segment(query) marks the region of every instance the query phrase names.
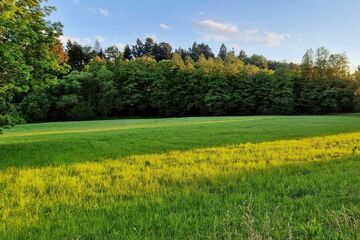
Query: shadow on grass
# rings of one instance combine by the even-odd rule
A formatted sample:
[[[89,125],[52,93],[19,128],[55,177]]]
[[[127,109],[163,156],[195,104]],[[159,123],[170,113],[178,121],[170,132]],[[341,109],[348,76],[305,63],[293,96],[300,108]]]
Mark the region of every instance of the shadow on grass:
[[[279,130],[280,126],[269,129],[265,128],[258,131],[253,125],[249,128],[234,128],[228,127],[224,129],[219,128],[199,128],[160,129],[156,131],[149,129],[140,131],[138,130],[132,130],[108,133],[71,135],[67,137],[60,136],[49,138],[36,138],[38,139],[25,138],[21,141],[13,143],[0,143],[0,171],[10,168],[24,168],[68,165],[76,163],[89,162],[97,162],[109,159],[116,159],[126,157],[131,155],[164,153],[175,150],[183,151],[199,148],[227,146],[231,144],[254,143],[282,140],[292,140],[326,135],[327,136],[338,133],[350,133],[352,129],[320,129],[314,130],[310,128],[302,130],[301,128],[292,129],[290,132]]]

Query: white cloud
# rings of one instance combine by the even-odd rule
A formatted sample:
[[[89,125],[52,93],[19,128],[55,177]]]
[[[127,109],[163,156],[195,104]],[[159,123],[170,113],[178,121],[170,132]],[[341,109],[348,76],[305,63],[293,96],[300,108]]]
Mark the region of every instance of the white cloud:
[[[206,30],[211,33],[216,33],[225,35],[226,34],[234,34],[238,33],[238,30],[236,26],[230,24],[226,24],[218,22],[216,22],[212,20],[204,20],[197,23]]]
[[[264,37],[263,35],[265,43],[270,47],[275,47],[281,44],[288,36],[289,35],[280,33],[273,32],[265,32]],[[262,41],[261,36],[258,37],[260,37],[259,40]]]
[[[172,28],[168,25],[163,23],[160,23],[160,28],[167,30],[171,29]]]
[[[79,4],[81,2],[78,0],[74,0],[74,3]]]
[[[110,16],[109,15],[109,13],[107,9],[99,9],[99,13],[106,17]]]
[[[270,47],[274,47],[279,46],[282,42],[291,37],[291,35],[287,33],[265,32],[259,32],[257,29],[251,30],[240,31],[236,25],[218,22],[208,19],[210,20],[206,20],[200,21],[198,23],[202,30],[201,34],[203,38],[207,40],[224,41],[236,40],[261,43],[265,44]]]

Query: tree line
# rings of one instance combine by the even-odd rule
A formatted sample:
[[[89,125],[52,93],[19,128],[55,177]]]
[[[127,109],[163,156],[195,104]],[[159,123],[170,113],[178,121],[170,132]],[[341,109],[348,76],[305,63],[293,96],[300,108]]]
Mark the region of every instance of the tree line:
[[[21,122],[98,119],[138,116],[156,116],[165,117],[188,116],[247,115],[274,114],[319,114],[353,112],[359,110],[359,93],[360,69],[354,73],[350,73],[348,60],[345,54],[333,54],[323,47],[315,51],[309,50],[305,53],[301,64],[272,61],[260,55],[247,56],[243,50],[236,54],[234,50],[228,50],[224,44],[220,48],[219,52],[215,55],[207,44],[195,42],[189,49],[173,49],[169,43],[162,42],[158,43],[148,37],[143,43],[139,38],[133,46],[126,45],[122,51],[115,46],[103,49],[97,41],[93,47],[69,41],[64,48],[59,39],[62,33],[62,24],[49,22],[45,19],[54,9],[29,0],[21,1],[6,0],[0,3],[0,126]]]

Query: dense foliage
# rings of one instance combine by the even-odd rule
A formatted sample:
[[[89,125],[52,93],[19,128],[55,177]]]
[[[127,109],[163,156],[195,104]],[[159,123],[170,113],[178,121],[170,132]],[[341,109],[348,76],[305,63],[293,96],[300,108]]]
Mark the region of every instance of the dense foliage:
[[[144,51],[155,47],[149,47],[148,40],[143,45],[139,39],[132,49],[131,60],[123,58],[120,51],[114,47],[101,51],[91,50],[76,43],[68,43],[69,62],[74,70],[56,83],[40,88],[26,96],[20,105],[23,114],[28,121],[60,120],[77,120],[116,117],[139,116],[166,116],[223,115],[295,114],[314,114],[351,112],[355,110],[357,84],[354,77],[349,73],[347,59],[344,54],[330,54],[325,48],[320,48],[314,56],[310,51],[306,53],[302,65],[282,63],[271,63],[274,69],[269,69],[270,61],[254,56],[242,60],[232,52],[220,51],[219,57],[214,58],[210,50],[200,51],[197,62],[192,58],[194,46],[182,56],[179,52],[171,53],[171,59],[157,61],[153,51]],[[73,56],[74,48],[80,49],[80,55]],[[208,58],[203,52],[208,52]]]
[[[17,0],[2,0],[0,3],[0,126],[12,125],[15,122],[21,121],[23,115],[19,108],[19,104],[25,100],[29,94],[31,94],[39,88],[44,90],[44,87],[52,84],[62,74],[66,73],[68,68],[65,64],[64,55],[61,55],[62,46],[58,39],[62,32],[62,25],[59,23],[51,23],[45,19],[54,9],[51,7],[41,6],[42,0],[37,1],[29,0],[15,1]]]
[[[41,7],[41,1],[26,1],[4,0],[0,5],[0,126],[8,125],[18,121],[76,120],[136,116],[166,116],[223,115],[283,114],[313,114],[353,112],[359,104],[358,87],[360,72],[350,74],[346,54],[332,54],[324,48],[318,49],[315,54],[310,50],[305,54],[302,64],[287,63],[271,61],[260,55],[253,55],[249,57],[241,50],[239,54],[228,50],[223,43],[217,58],[208,45],[195,43],[187,50],[181,48],[173,50],[171,45],[165,42],[157,43],[149,37],[143,43],[139,38],[133,46],[126,46],[122,52],[114,45],[103,50],[98,42],[92,47],[69,41],[65,51],[58,39],[62,31],[62,24],[49,22],[45,20],[53,9],[49,7]]]

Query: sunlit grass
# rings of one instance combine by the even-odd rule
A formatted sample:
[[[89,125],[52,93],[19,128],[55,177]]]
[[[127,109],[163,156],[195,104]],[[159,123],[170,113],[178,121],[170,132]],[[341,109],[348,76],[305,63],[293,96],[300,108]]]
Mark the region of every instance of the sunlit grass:
[[[53,130],[46,130],[23,132],[10,132],[2,137],[2,139],[18,137],[22,137],[44,135],[51,135],[72,134],[100,132],[115,131],[134,129],[158,128],[169,127],[184,126],[205,125],[210,124],[229,123],[246,121],[257,120],[261,120],[264,118],[258,117],[255,118],[248,117],[244,118],[230,119],[232,118],[221,120],[216,120],[216,119],[209,121],[194,121],[196,122],[188,121],[162,122],[155,123],[141,124],[134,124],[122,126],[110,127],[99,127],[101,128],[92,127],[72,129],[64,129],[55,131]]]
[[[200,148],[227,146],[232,144],[253,143],[268,141],[296,139],[360,131],[360,117],[355,115],[334,115],[330,116],[284,116],[236,117],[222,117],[159,119],[142,119],[99,121],[30,124],[18,125],[13,128],[5,130],[4,134],[0,135],[0,171],[12,167],[22,168],[31,167],[58,166],[83,162],[95,162],[110,159],[122,158],[127,156],[151,153],[163,153],[174,150],[185,151]]]
[[[40,168],[9,168],[0,172],[0,186],[2,190],[0,196],[0,236],[25,237],[36,239],[36,235],[48,237],[75,239],[79,236],[86,239],[86,235],[94,237],[90,232],[84,233],[79,230],[86,226],[91,229],[94,220],[99,218],[109,229],[104,235],[110,239],[118,236],[142,236],[140,235],[171,237],[171,232],[159,232],[155,229],[131,229],[131,219],[121,219],[121,222],[128,226],[121,229],[111,228],[112,217],[104,215],[99,209],[116,212],[125,212],[145,205],[144,211],[150,211],[152,203],[159,203],[158,211],[171,205],[171,198],[183,195],[185,201],[212,201],[211,190],[218,194],[224,191],[224,208],[229,207],[226,198],[232,199],[232,188],[246,188],[247,179],[259,179],[262,171],[271,171],[264,174],[276,178],[278,173],[276,169],[284,167],[292,169],[307,164],[324,163],[344,159],[358,159],[360,155],[360,132],[330,136],[306,138],[298,140],[283,140],[270,142],[241,144],[222,147],[204,148],[185,151],[173,151],[161,154],[134,155],[114,160],[108,160],[97,163],[90,162],[53,167],[49,166]],[[200,231],[202,238],[218,236],[218,232],[210,233],[202,232],[201,224],[209,224],[208,222],[202,223],[202,219],[188,221],[198,224],[200,229],[188,233],[191,238],[197,238],[195,233]],[[267,186],[259,186],[249,180],[254,192],[266,190]],[[204,208],[201,214],[207,221],[211,221]],[[84,226],[78,229],[74,227],[80,218]],[[230,236],[234,235],[237,227],[232,225],[231,230]],[[194,214],[199,206],[183,206],[187,208],[193,208]],[[133,217],[141,219],[141,209]],[[212,203],[212,206],[222,205],[221,201]],[[168,218],[164,216],[158,216],[160,222]],[[218,215],[225,217],[226,210]],[[154,224],[155,219],[147,219]],[[72,229],[67,232],[66,226]],[[210,192],[209,198],[204,197]],[[295,196],[302,193],[294,192]],[[286,170],[290,175],[292,170]],[[307,211],[312,212],[306,205]],[[49,217],[53,221],[46,221]],[[57,225],[60,229],[53,229]],[[36,231],[43,228],[43,232]],[[172,229],[176,226],[167,226]]]

